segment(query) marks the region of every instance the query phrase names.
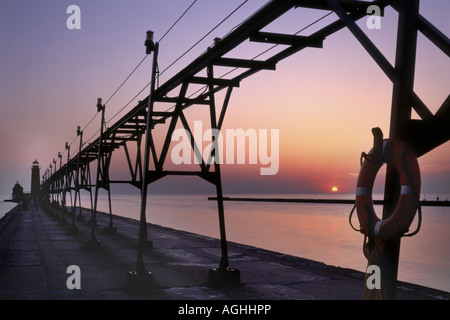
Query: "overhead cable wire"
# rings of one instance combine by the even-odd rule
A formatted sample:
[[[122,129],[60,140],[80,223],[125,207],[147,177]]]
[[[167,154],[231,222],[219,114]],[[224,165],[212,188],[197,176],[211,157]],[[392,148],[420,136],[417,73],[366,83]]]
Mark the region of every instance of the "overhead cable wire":
[[[302,32],[324,19],[333,13],[334,12],[330,12],[319,18],[301,29],[292,35],[297,35]],[[276,47],[280,45],[279,44],[275,44],[250,59],[254,60],[266,53],[272,50]],[[190,95],[187,97],[190,98],[195,95],[201,91],[205,91],[206,90],[208,86],[206,85],[194,92]],[[238,69],[240,67],[235,67],[219,77],[221,79],[226,76]],[[167,112],[174,108],[175,108],[175,104],[164,111]],[[239,25],[235,26],[232,30],[236,29]]]
[[[146,54],[143,58],[138,64],[127,77],[116,90],[105,103],[106,105],[114,96],[122,87],[128,80],[133,74],[140,66],[148,56],[148,54]],[[194,1],[183,13],[172,25],[161,38],[159,41],[160,42],[173,28],[183,17],[191,8],[197,1],[198,0],[194,0]]]
[[[105,104],[109,103],[111,100],[115,95],[123,86],[141,65],[145,60],[148,56],[148,54],[146,54],[133,70],[130,73],[114,92],[107,100]],[[172,25],[165,33],[158,42],[161,42],[162,40],[174,27],[183,17],[192,7],[197,1],[198,0],[194,0],[193,2],[183,13]],[[97,117],[98,113],[96,113],[93,117],[83,128],[83,130],[90,125],[91,122]],[[109,120],[111,120],[127,106],[132,102],[129,102],[117,113]],[[148,85],[142,89],[132,100],[133,100],[137,97],[136,96],[140,94]]]
[[[90,124],[98,115],[99,113],[97,112],[91,119],[82,129],[83,132]]]
[[[100,131],[100,129],[99,129],[85,142],[88,143],[92,140],[90,139],[93,139]]]
[[[236,12],[246,3],[249,1],[247,0],[244,1],[226,17],[213,28],[199,40],[188,49],[172,63],[162,71],[160,72],[160,76],[161,75],[175,64],[183,57],[188,53],[201,42],[215,30],[227,20]]]
[[[105,103],[106,105],[122,87],[128,80],[139,67],[144,61],[147,57],[147,54],[131,72],[121,84],[108,99]],[[98,115],[100,113],[96,112],[94,115],[81,130],[84,131],[92,122]],[[75,139],[68,145],[70,146],[76,141],[77,137],[73,138]],[[64,150],[63,155],[65,152]],[[90,140],[89,138],[88,142]]]
[[[106,104],[105,105],[111,101],[111,100],[115,95],[123,86],[129,79],[134,73],[141,65],[144,62],[148,55],[145,55],[137,65],[130,73],[125,79],[114,92],[107,100],[104,104]],[[86,129],[95,118],[97,117],[98,113],[98,111],[91,119],[83,128],[82,130]]]
[[[180,16],[164,34],[160,39],[158,42],[161,42],[170,32],[178,23],[188,12],[194,5],[197,1],[198,0],[194,0],[190,5]],[[133,101],[152,83],[150,82],[145,86],[126,104],[116,113],[109,119],[107,123],[108,123],[116,117],[120,113]],[[146,55],[146,56],[138,65],[135,69],[137,69],[143,61],[148,55]],[[135,71],[134,69],[133,72]]]
[[[151,82],[150,82],[141,89],[130,101],[126,104],[113,116],[105,123],[108,123],[110,122],[129,105],[145,90],[149,85],[150,87]]]
[[[249,0],[245,0],[226,17],[221,21],[205,35],[187,50],[166,68],[158,74],[158,78],[166,71],[170,68],[189,52],[202,41],[221,25],[227,20],[245,4]],[[108,120],[107,124],[116,117],[120,113],[130,104],[147,88],[151,85],[151,80],[123,107],[112,117]],[[166,35],[173,27],[185,14],[193,5],[198,0],[195,0],[191,5],[180,17],[172,26],[169,31],[164,34],[160,41],[166,36]]]
[[[183,13],[174,23],[166,32],[160,39],[158,42],[161,42],[165,37],[174,27],[184,16],[193,6],[197,1],[198,0],[194,0],[192,3]]]
[[[236,12],[246,3],[249,1],[245,0],[226,17],[221,21],[198,41],[188,49],[172,63],[162,71],[159,73],[159,77],[161,75],[170,68],[189,52],[202,41],[208,36],[216,29],[227,20]],[[126,105],[128,105],[143,91],[151,84],[151,80],[131,101]],[[174,108],[172,107],[167,110]],[[125,107],[121,109],[123,110]]]
[[[131,72],[121,84],[115,91],[108,99],[105,103],[105,104],[109,103],[109,102],[115,95],[123,86],[134,73],[140,66],[148,56],[147,53],[143,58],[138,64]]]

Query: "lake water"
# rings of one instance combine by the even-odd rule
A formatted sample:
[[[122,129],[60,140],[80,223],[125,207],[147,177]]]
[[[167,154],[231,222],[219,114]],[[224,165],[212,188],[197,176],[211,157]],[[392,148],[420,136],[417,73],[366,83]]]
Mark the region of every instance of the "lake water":
[[[17,206],[17,203],[11,202],[6,202],[2,200],[7,199],[11,198],[10,197],[6,196],[0,196],[0,219],[4,217],[3,216],[16,206]]]
[[[363,235],[353,230],[347,221],[353,205],[258,202],[240,202],[224,201],[225,211],[227,240],[323,262],[332,265],[365,271],[367,262],[362,252]],[[423,207],[422,228],[416,236],[403,238],[401,244],[399,272],[398,279],[450,292],[450,234],[448,230],[450,223],[450,207]],[[207,201],[208,195],[148,195],[147,222],[213,237],[219,238],[219,228],[216,201]],[[114,214],[139,220],[140,196],[113,194],[112,208]],[[355,195],[234,195],[240,197],[332,198],[353,199]],[[107,195],[99,194],[98,210],[108,212]],[[89,194],[82,194],[82,206],[90,207]],[[353,226],[360,226],[355,212],[353,219]],[[417,224],[417,216],[410,229],[414,230]],[[381,213],[381,206],[375,206],[376,211]],[[440,199],[447,199],[441,195]]]

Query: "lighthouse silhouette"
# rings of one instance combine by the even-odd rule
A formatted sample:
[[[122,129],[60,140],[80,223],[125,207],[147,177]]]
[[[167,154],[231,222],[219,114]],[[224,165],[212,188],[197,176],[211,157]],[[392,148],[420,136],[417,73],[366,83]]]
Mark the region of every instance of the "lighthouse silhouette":
[[[31,178],[31,186],[30,197],[35,201],[39,201],[40,199],[41,194],[40,189],[40,168],[39,163],[36,159],[32,164],[31,171],[32,169]]]

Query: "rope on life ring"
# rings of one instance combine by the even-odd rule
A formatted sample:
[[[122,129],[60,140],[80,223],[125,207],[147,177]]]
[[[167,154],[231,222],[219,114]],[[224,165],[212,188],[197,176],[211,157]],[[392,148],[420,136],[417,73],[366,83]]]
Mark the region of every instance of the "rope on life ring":
[[[411,237],[415,235],[419,232],[421,228],[422,216],[421,205],[419,205],[418,208],[418,224],[415,231],[407,234],[404,234],[403,237]],[[358,229],[353,226],[352,219],[353,214],[356,208],[356,203],[352,208],[349,215],[349,223],[352,229],[358,232],[361,232],[361,229]]]

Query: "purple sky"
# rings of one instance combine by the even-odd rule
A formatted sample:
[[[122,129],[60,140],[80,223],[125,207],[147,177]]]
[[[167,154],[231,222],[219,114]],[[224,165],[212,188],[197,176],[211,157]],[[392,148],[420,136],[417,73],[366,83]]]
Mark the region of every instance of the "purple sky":
[[[44,171],[64,148],[65,141],[72,143],[72,150],[77,148],[76,127],[86,125],[96,113],[96,98],[108,99],[131,71],[145,55],[144,39],[146,29],[155,30],[155,41],[159,39],[191,4],[193,0],[163,1],[136,0],[130,1],[49,1],[0,0],[0,120],[0,194],[10,194],[16,179],[29,191],[31,175],[30,166],[36,158]],[[262,72],[244,81],[233,94],[225,125],[229,128],[275,128],[280,130],[280,171],[276,176],[259,177],[259,167],[246,170],[227,166],[223,169],[225,192],[321,192],[335,183],[343,186],[344,191],[353,192],[359,167],[360,151],[369,151],[372,142],[371,127],[379,126],[388,137],[392,84],[349,32],[345,30],[337,33],[325,41],[323,49],[307,49],[281,62],[275,71]],[[159,66],[164,69],[244,1],[198,0],[189,12],[160,43]],[[450,61],[420,34],[418,43],[415,91],[434,113],[449,94]],[[420,159],[424,194],[450,194],[450,144],[447,143]],[[234,15],[160,77],[161,84],[213,44],[213,38],[223,36],[263,5],[267,1],[249,0]],[[110,119],[138,92],[150,81],[151,61],[149,57],[107,105],[106,120]],[[366,30],[364,18],[359,24],[394,65],[396,13],[389,9],[382,21],[381,30]],[[296,9],[286,15],[271,27],[269,31],[294,33],[328,12]],[[449,0],[433,0],[421,2],[421,13],[446,35],[450,35]],[[67,7],[73,3],[81,8],[81,30],[70,30],[66,27]],[[262,50],[244,47],[234,53],[238,57],[252,57]],[[99,116],[85,130],[86,139],[94,135],[99,126]],[[127,107],[124,112],[136,105],[137,99]],[[330,156],[336,157],[335,163],[329,164]],[[324,21],[334,21],[334,14]],[[139,98],[149,94],[146,89]],[[120,164],[112,167],[120,171]],[[327,169],[315,168],[320,164]]]

